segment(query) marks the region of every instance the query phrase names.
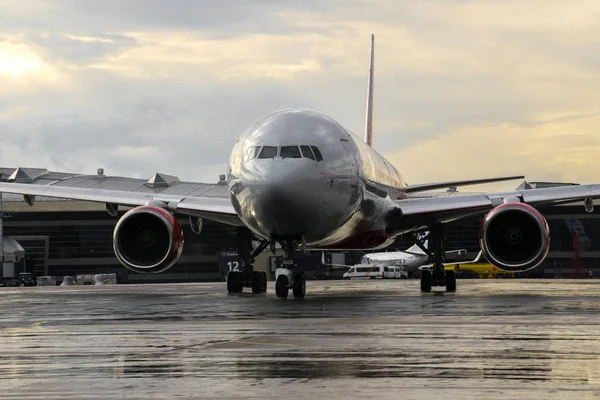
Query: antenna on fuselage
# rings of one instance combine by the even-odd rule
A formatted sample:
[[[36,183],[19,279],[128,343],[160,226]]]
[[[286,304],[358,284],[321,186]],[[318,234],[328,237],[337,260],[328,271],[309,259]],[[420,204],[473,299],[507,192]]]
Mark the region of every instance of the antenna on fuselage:
[[[365,141],[369,146],[373,147],[373,93],[374,71],[374,34],[371,35],[370,52],[369,71],[368,84],[367,95],[366,114],[365,137]]]

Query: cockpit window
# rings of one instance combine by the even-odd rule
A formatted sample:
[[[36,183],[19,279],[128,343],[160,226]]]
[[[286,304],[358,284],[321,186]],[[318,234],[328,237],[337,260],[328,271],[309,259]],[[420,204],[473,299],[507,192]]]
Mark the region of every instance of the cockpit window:
[[[260,159],[274,158],[277,157],[278,151],[278,147],[272,146],[264,146],[261,151],[258,157]]]
[[[305,145],[300,146],[300,147],[303,157],[315,160],[315,158],[309,146]]]
[[[319,150],[316,146],[310,146],[316,158],[317,163],[318,162],[323,160],[323,158],[320,151]]]
[[[244,159],[245,161],[249,160],[252,153],[253,149],[251,146],[250,148],[248,148],[245,154]]]
[[[261,147],[262,146],[255,146],[250,148],[249,148],[246,153],[245,160],[248,161],[257,157],[260,151]]]
[[[299,150],[298,146],[282,146],[281,148],[280,155],[283,159],[288,158],[301,158],[300,150]]]

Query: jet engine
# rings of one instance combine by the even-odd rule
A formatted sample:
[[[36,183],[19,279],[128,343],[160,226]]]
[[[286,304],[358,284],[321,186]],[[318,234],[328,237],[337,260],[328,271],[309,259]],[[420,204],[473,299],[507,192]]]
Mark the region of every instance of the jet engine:
[[[179,222],[170,212],[159,207],[151,206],[139,206],[125,213],[116,224],[113,236],[113,246],[116,257],[122,264],[130,270],[139,273],[157,273],[162,272],[173,266],[179,258],[183,249],[184,239],[183,231]]]
[[[521,203],[508,203],[497,206],[486,215],[482,222],[480,233],[480,244],[484,254],[490,263],[503,270],[513,272],[520,272],[529,270],[534,268],[542,262],[548,253],[550,242],[550,234],[548,225],[546,220],[536,209],[529,205]]]

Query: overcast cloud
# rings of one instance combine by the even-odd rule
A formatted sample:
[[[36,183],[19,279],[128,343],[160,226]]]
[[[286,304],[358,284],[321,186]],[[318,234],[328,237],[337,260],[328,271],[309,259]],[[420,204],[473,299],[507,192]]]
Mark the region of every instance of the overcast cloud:
[[[597,182],[600,169],[600,4],[596,1],[399,1],[393,0],[338,1],[110,0],[96,1],[0,0],[0,165],[27,166],[90,174],[102,166],[108,174],[148,177],[158,170],[188,180],[215,181],[225,168],[230,150],[241,132],[255,120],[272,111],[288,107],[305,107],[323,111],[359,135],[363,132],[369,34],[376,34],[375,146],[395,164],[409,183],[523,173],[530,180]],[[494,188],[515,187],[515,182]]]

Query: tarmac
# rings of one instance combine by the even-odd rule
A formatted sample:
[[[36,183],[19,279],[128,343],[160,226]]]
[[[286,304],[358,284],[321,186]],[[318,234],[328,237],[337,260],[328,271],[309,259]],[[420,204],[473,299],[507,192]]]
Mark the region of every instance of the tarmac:
[[[271,281],[266,294],[226,294],[224,283],[1,288],[0,345],[0,398],[5,399],[108,399],[225,398],[364,399],[534,399],[600,399],[600,280],[459,280],[457,293],[420,293],[418,280],[309,281],[305,300],[277,300]]]

